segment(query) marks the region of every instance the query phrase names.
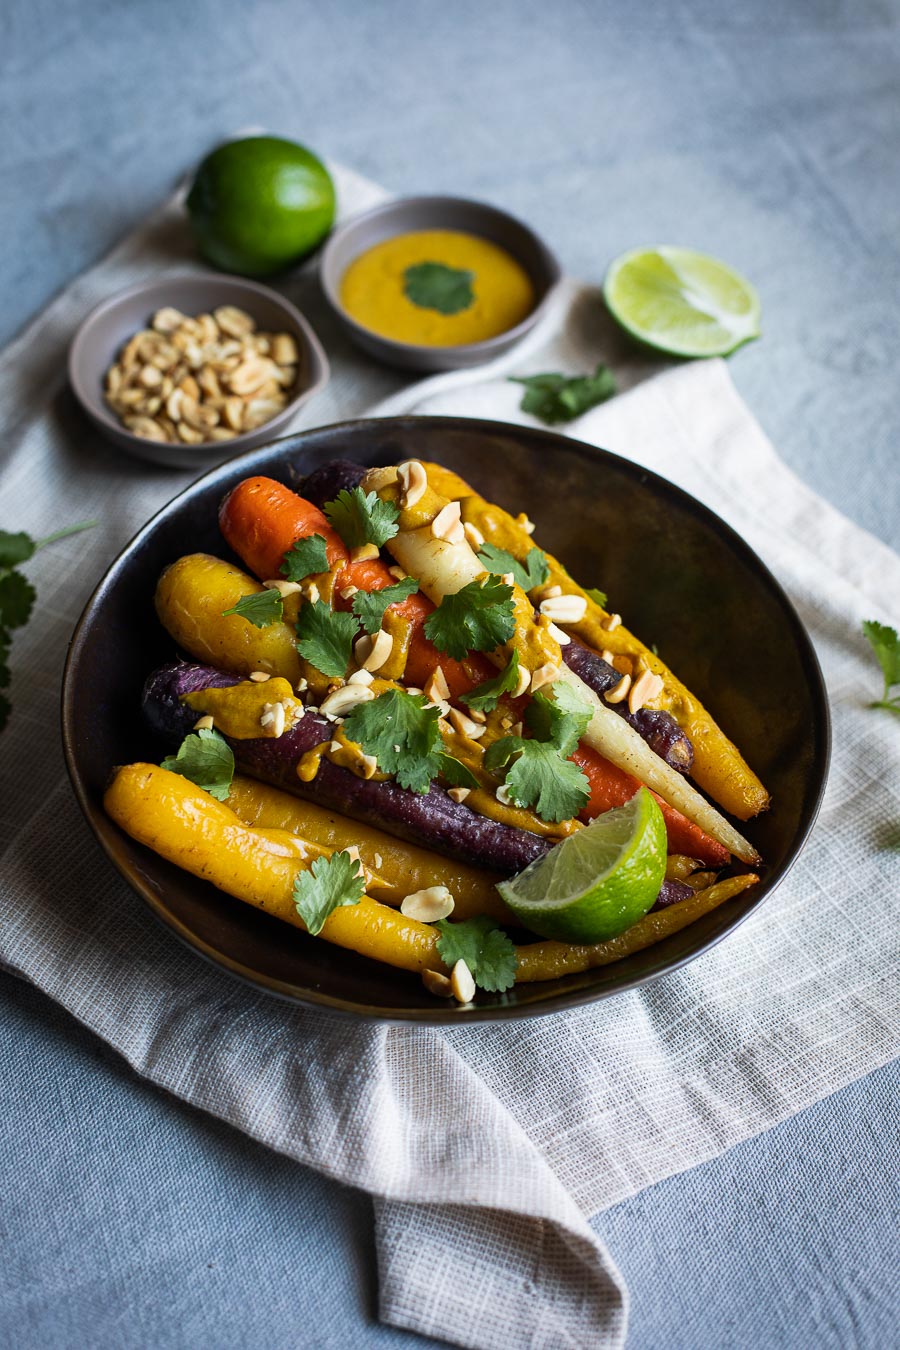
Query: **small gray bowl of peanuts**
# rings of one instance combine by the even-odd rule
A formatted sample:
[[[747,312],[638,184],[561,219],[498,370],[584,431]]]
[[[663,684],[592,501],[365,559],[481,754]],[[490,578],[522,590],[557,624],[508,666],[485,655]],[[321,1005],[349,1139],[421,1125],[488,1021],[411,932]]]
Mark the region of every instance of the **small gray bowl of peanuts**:
[[[268,441],[286,429],[301,407],[327,384],[330,369],[323,348],[305,317],[281,295],[258,283],[222,276],[172,276],[137,285],[102,302],[85,318],[70,346],[68,368],[71,387],[90,420],[111,442],[139,458],[178,469],[203,469]]]

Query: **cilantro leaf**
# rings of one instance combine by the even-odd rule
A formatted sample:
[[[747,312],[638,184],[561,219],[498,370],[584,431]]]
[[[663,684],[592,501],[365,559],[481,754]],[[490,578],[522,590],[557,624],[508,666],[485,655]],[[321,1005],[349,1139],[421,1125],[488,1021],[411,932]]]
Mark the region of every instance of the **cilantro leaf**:
[[[585,589],[586,595],[598,605],[602,608],[606,608],[608,597],[605,593],[596,588],[589,587]]]
[[[482,915],[464,921],[452,922],[440,920],[433,925],[440,933],[437,943],[437,950],[443,961],[451,968],[457,960],[464,960],[479,987],[490,992],[503,992],[514,984],[518,961],[514,943],[492,918]]]
[[[438,723],[441,711],[436,707],[429,707],[423,695],[412,695],[402,690],[390,689],[370,701],[357,705],[343,721],[344,736],[362,746],[364,753],[374,756],[380,771],[394,775],[401,786],[419,794],[427,793],[433,779],[445,770],[444,760],[450,758],[445,753]]]
[[[360,590],[353,596],[352,611],[360,621],[367,634],[372,635],[378,631],[381,626],[385,611],[392,604],[399,603],[418,591],[418,583],[416,579],[409,577],[379,591],[368,591]]]
[[[511,637],[515,629],[514,609],[512,588],[489,575],[484,581],[472,581],[454,594],[444,596],[440,604],[426,619],[424,627],[425,634],[439,650],[458,660],[463,660],[469,651],[490,651]]]
[[[479,781],[466,765],[447,753],[443,753],[440,757],[440,763],[439,772],[449,786],[454,787],[476,788],[480,786]]]
[[[527,377],[511,377],[512,381],[524,385],[526,390],[520,405],[521,410],[531,414],[548,425],[571,421],[614,396],[617,391],[614,375],[601,361],[592,375],[568,377],[557,373],[539,374]]]
[[[329,522],[337,532],[348,549],[359,547],[371,542],[380,548],[398,532],[397,520],[400,514],[399,509],[394,503],[381,500],[375,492],[364,493],[361,487],[357,486],[350,490],[341,490],[335,499],[324,506],[324,513]]]
[[[434,310],[445,315],[456,314],[470,307],[474,301],[473,282],[476,276],[472,271],[451,267],[442,263],[427,261],[407,267],[404,272],[404,293],[409,300],[418,307]]]
[[[277,589],[271,588],[242,596],[234,606],[222,612],[222,616],[237,615],[243,618],[257,628],[265,628],[283,619],[283,604],[281,596]]]
[[[900,713],[900,695],[891,696],[890,692],[893,686],[900,684],[900,639],[895,629],[872,620],[866,620],[862,626],[863,632],[872,648],[881,668],[884,678],[884,689],[882,698],[872,705]]]
[[[358,633],[357,618],[351,613],[333,611],[321,600],[301,606],[296,626],[298,652],[316,669],[327,678],[344,678],[351,657],[353,642]]]
[[[308,577],[328,570],[327,546],[324,537],[318,534],[313,534],[297,540],[284,555],[280,572],[289,581],[299,583]]]
[[[553,685],[553,698],[538,692],[532,697],[524,718],[532,734],[530,739],[514,736],[503,737],[489,747],[484,758],[484,767],[491,773],[507,768],[505,780],[511,798],[519,807],[531,806],[544,821],[557,822],[577,815],[590,797],[588,778],[569,758],[591,718],[591,709],[564,682]]]
[[[545,554],[538,547],[532,547],[523,562],[518,561],[511,553],[486,542],[479,551],[478,557],[487,571],[501,576],[508,573],[512,573],[517,584],[527,592],[545,583],[549,576],[549,565]]]
[[[364,894],[364,881],[358,860],[353,860],[345,849],[329,857],[322,856],[314,860],[310,868],[299,872],[293,885],[293,897],[296,909],[311,935],[319,935],[328,917],[339,907],[357,905]]]
[[[0,623],[6,631],[23,626],[29,619],[36,596],[35,589],[22,573],[14,570],[4,572],[0,571]]]
[[[501,673],[477,686],[467,694],[460,695],[460,699],[472,709],[484,712],[492,711],[497,707],[500,697],[505,693],[510,693],[517,687],[519,666],[518,653],[513,651],[510,662]]]
[[[35,541],[25,532],[12,533],[4,530],[0,530],[0,567],[13,567],[30,559],[36,551]]]
[[[186,736],[175,756],[170,756],[162,761],[161,768],[180,774],[206,791],[217,800],[224,801],[228,795],[234,773],[234,756],[226,740],[215,729],[202,729]]]

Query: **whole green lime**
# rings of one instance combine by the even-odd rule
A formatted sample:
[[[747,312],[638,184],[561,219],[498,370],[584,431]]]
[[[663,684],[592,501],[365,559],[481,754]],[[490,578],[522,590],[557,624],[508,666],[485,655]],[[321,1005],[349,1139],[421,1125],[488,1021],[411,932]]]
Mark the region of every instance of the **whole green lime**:
[[[202,255],[211,263],[224,270],[249,276],[263,276],[295,263],[312,251],[331,230],[335,213],[335,192],[331,177],[319,158],[300,144],[273,136],[256,136],[227,142],[215,150],[200,164],[186,202],[192,228]]]

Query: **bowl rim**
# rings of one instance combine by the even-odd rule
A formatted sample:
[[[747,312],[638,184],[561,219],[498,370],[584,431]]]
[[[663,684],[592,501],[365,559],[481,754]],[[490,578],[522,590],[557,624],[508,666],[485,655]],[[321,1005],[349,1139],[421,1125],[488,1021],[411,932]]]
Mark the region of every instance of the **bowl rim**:
[[[299,1005],[322,1008],[336,1014],[392,1024],[455,1026],[548,1015],[587,1005],[645,986],[686,966],[722,941],[758,909],[789,873],[803,849],[817,819],[827,785],[832,743],[831,713],[824,678],[815,648],[790,598],[765,563],[737,531],[702,502],[661,475],[612,452],[551,431],[492,420],[443,416],[410,416],[352,419],[301,431],[254,448],[208,470],[169,500],[137,531],[108,566],[90,596],[70,638],[62,677],[60,715],[65,764],[78,804],[101,849],[133,891],[141,897],[159,922],[202,958],[254,988]],[[228,476],[245,461],[263,460],[298,438],[322,432],[338,434],[369,428],[383,436],[386,425],[416,426],[437,424],[487,435],[525,431],[553,445],[561,439],[583,459],[610,462],[631,478],[675,496],[682,506],[705,522],[758,576],[778,602],[795,639],[814,706],[815,755],[809,772],[812,789],[805,800],[792,847],[779,866],[765,873],[740,911],[733,913],[721,930],[706,937],[694,950],[669,960],[660,968],[633,975],[613,987],[601,984],[561,991],[535,1003],[459,1007],[391,1008],[365,1005],[312,988],[302,989],[276,977],[262,976],[198,937],[178,916],[165,909],[139,871],[121,859],[108,845],[96,820],[101,814],[80,774],[75,735],[74,675],[90,618],[136,550],[163,517],[176,510],[188,496],[211,486],[216,476]]]
[[[69,344],[67,358],[67,379],[79,405],[88,417],[116,434],[120,441],[146,453],[146,445],[155,443],[148,438],[139,436],[124,426],[106,406],[102,397],[92,400],[81,377],[79,359],[96,323],[120,305],[165,285],[182,286],[186,284],[220,285],[233,289],[235,295],[248,292],[274,303],[284,311],[302,338],[311,360],[310,365],[318,368],[317,378],[296,394],[266,425],[277,431],[311,397],[327,385],[331,375],[330,363],[324,348],[308,319],[294,304],[280,293],[258,282],[226,274],[204,274],[175,272],[135,283],[106,297],[91,308],[79,324]],[[229,447],[238,447],[229,459],[259,447],[247,446],[244,438],[257,434],[262,427],[240,433],[224,445],[226,453]],[[202,453],[210,452],[221,458],[224,443],[211,441],[184,449]]]
[[[485,201],[449,194],[417,194],[392,198],[351,216],[332,231],[322,251],[319,266],[320,282],[328,303],[344,323],[356,334],[383,345],[399,355],[432,352],[458,354],[463,357],[489,356],[498,350],[512,345],[533,328],[545,314],[559,289],[564,274],[559,259],[543,238],[525,221],[505,209]],[[380,216],[389,216],[402,208],[424,205],[445,204],[468,207],[474,210],[503,218],[532,238],[547,262],[551,279],[543,296],[521,321],[495,336],[475,342],[446,345],[421,344],[390,338],[358,322],[347,311],[330,276],[330,263],[338,245],[352,235],[358,227]],[[359,258],[364,250],[354,256]]]

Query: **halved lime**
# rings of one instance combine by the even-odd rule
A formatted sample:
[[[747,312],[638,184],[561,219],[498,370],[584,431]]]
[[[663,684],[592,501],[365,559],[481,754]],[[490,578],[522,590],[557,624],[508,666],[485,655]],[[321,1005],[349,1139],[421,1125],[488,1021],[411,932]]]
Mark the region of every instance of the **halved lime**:
[[[664,819],[659,806],[647,789],[642,787],[628,803],[605,813],[555,846],[549,853],[497,888],[509,907],[524,926],[543,936],[576,943],[596,943],[613,937],[627,929],[652,907],[665,877],[667,836]]]
[[[634,250],[621,255],[610,265],[604,283],[604,298],[614,318],[633,336],[659,350],[684,357],[724,356],[760,334],[760,301],[754,288],[746,279],[722,261],[689,249],[666,245],[655,248]]]

